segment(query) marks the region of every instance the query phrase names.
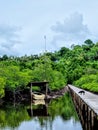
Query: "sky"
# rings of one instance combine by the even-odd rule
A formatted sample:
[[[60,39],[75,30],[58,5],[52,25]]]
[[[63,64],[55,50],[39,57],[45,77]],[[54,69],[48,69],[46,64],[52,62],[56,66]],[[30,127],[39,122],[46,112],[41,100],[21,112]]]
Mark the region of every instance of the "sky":
[[[0,56],[4,55],[5,54],[9,56],[18,56],[31,55],[37,54],[44,53],[45,49],[45,46],[47,51],[52,52],[59,50],[62,47],[66,47],[70,48],[72,44],[79,45],[83,44],[85,40],[90,39],[95,43],[98,42],[98,0],[0,0]]]

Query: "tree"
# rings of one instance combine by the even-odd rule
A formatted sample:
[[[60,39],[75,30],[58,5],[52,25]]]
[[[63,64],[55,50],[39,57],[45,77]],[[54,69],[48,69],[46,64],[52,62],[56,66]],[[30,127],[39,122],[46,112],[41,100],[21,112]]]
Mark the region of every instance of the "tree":
[[[4,95],[4,91],[5,83],[5,79],[0,77],[0,97],[1,99]]]
[[[95,44],[89,39],[88,39],[84,42],[87,46],[91,47]]]
[[[7,55],[3,55],[2,60],[7,60],[8,58],[8,56]]]

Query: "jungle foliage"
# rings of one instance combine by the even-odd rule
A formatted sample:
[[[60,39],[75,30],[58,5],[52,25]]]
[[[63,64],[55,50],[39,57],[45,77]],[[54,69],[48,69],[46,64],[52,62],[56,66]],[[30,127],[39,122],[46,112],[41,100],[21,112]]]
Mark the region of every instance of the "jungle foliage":
[[[81,45],[72,45],[71,48],[62,47],[60,50],[53,52],[47,52],[42,54],[36,55],[27,56],[27,55],[20,57],[9,56],[5,55],[1,57],[0,58],[0,98],[4,96],[4,90],[6,89],[14,91],[14,90],[18,89],[22,89],[26,88],[28,83],[31,81],[45,81],[45,80],[49,81],[49,84],[52,90],[55,89],[59,89],[67,84],[73,84],[79,87],[81,87],[87,89],[91,91],[98,92],[98,41],[97,43],[93,43],[90,39],[88,39]]]

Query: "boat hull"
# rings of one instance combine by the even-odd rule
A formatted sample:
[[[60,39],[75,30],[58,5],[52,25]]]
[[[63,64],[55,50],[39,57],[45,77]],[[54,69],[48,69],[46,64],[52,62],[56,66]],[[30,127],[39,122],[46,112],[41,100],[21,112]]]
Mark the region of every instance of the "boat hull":
[[[32,98],[35,99],[45,99],[45,95],[43,94],[38,94],[32,93]]]

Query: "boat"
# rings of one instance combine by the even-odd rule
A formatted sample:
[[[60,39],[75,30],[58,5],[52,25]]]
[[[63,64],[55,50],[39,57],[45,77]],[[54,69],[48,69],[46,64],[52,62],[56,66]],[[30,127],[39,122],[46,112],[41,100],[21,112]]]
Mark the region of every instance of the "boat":
[[[31,102],[35,105],[45,105],[45,100],[43,99],[36,99],[38,100],[34,100]]]
[[[45,94],[39,93],[32,93],[32,98],[35,99],[45,99]]]

